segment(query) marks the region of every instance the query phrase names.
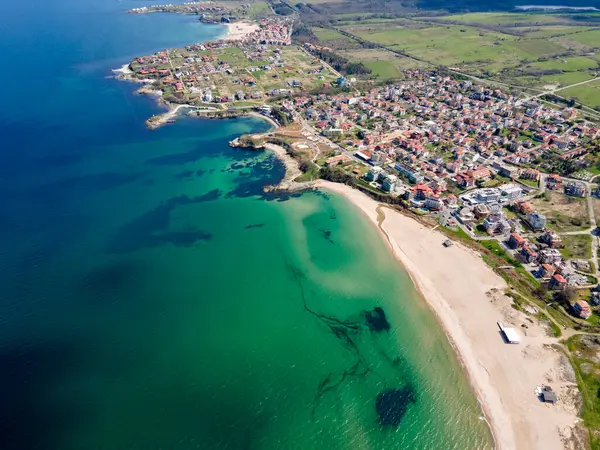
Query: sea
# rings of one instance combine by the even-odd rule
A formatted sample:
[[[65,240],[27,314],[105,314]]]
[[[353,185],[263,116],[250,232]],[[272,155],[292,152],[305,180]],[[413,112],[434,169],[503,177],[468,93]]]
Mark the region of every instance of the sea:
[[[435,317],[367,219],[342,197],[317,191],[291,195],[263,193],[263,186],[280,181],[285,169],[271,153],[229,148],[228,141],[243,133],[267,131],[270,125],[254,117],[219,121],[182,117],[174,124],[152,131],[145,128],[144,119],[162,111],[153,99],[134,94],[135,85],[114,79],[112,72],[135,56],[223,36],[224,27],[199,23],[194,17],[164,14],[132,15],[123,12],[149,3],[143,0],[0,0],[0,54],[2,58],[0,114],[0,444],[2,450],[355,449],[492,449],[491,433],[458,359]]]

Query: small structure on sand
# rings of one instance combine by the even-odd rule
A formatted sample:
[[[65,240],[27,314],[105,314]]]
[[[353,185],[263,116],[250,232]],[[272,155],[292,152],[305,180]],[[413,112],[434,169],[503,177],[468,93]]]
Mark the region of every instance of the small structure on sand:
[[[557,396],[550,386],[546,385],[541,385],[536,388],[536,393],[541,401],[547,403],[556,404],[557,400]]]
[[[514,328],[506,327],[500,322],[497,322],[500,332],[506,343],[515,344],[519,344],[520,342],[520,338],[517,332]]]

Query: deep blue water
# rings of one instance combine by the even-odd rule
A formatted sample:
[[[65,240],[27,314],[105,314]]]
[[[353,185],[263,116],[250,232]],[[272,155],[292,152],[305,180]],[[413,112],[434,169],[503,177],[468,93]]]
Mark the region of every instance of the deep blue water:
[[[60,0],[15,2],[4,0],[0,4],[0,54],[4,62],[0,75],[0,84],[4,87],[0,107],[0,189],[3,201],[0,229],[4,257],[0,258],[0,277],[4,276],[4,296],[20,303],[27,290],[39,286],[29,278],[37,265],[54,257],[95,220],[93,214],[83,213],[79,205],[91,200],[86,194],[127,183],[143,176],[143,168],[127,165],[127,144],[156,143],[156,136],[145,128],[144,121],[159,109],[152,99],[132,94],[137,86],[112,79],[111,69],[119,67],[136,55],[185,44],[220,37],[223,27],[200,24],[191,17],[161,14],[139,16],[124,14],[125,10],[141,5],[141,1]],[[161,137],[166,140],[171,136],[181,140],[202,134],[210,125],[196,122],[163,131]],[[125,152],[110,157],[123,159],[122,167],[106,165],[110,152]],[[11,320],[9,324],[18,326],[18,321]],[[14,270],[21,263],[23,270]]]

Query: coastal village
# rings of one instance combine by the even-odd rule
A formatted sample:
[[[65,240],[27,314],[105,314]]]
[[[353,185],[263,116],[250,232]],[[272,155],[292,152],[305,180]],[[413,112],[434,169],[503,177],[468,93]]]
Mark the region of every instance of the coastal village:
[[[542,161],[568,161],[585,167],[584,155],[594,150],[600,131],[594,124],[576,122],[576,113],[573,109],[556,110],[531,101],[525,103],[498,90],[488,90],[469,81],[459,81],[429,73],[413,72],[408,74],[409,80],[396,85],[332,95],[299,96],[282,102],[284,110],[296,115],[332,142],[332,156],[321,160],[322,165],[350,167],[365,188],[384,192],[404,200],[407,207],[421,215],[432,214],[443,226],[458,228],[477,241],[496,241],[510,255],[524,263],[532,275],[556,290],[569,286],[590,288],[596,284],[597,246],[591,234],[596,229],[591,198],[599,193],[588,181],[546,174],[539,169]],[[553,212],[543,215],[544,200],[556,198],[582,206],[576,209],[585,217],[575,217],[567,224],[557,220]],[[558,251],[576,237],[588,247],[584,252]],[[561,232],[569,234],[563,245]],[[571,258],[575,252],[580,259]]]
[[[447,248],[457,241],[482,253],[484,261],[507,282],[512,308],[544,321],[556,338],[571,331],[600,333],[600,304],[598,234],[597,220],[600,216],[600,186],[595,181],[600,174],[600,125],[585,120],[576,108],[555,106],[537,98],[519,95],[441,70],[405,69],[400,80],[388,83],[376,83],[336,71],[318,56],[329,49],[313,44],[292,42],[293,18],[272,16],[260,19],[252,30],[235,39],[199,43],[135,58],[119,77],[144,84],[141,93],[156,93],[171,109],[167,115],[150,118],[148,124],[152,129],[172,119],[180,106],[189,110],[188,114],[208,117],[258,113],[280,126],[265,135],[241,137],[234,145],[277,148],[298,164],[293,179],[285,182],[285,188],[311,188],[318,178],[345,183],[443,233]],[[222,15],[226,8],[212,3],[181,6],[142,7],[132,13],[162,11]],[[546,385],[539,391],[556,403],[556,397]]]
[[[267,100],[294,96],[308,90],[329,85],[340,77],[331,67],[311,55],[304,49],[291,45],[291,23],[286,19],[271,19],[263,20],[241,39],[216,41],[193,44],[181,49],[169,49],[146,56],[138,57],[129,64],[127,79],[148,84],[151,92],[159,92],[162,99],[169,103],[203,107],[207,111],[250,108],[258,106]]]

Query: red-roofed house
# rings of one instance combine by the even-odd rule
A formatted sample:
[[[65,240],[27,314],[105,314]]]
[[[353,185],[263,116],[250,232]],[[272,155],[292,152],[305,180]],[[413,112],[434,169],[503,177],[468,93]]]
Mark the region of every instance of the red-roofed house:
[[[553,266],[549,264],[542,264],[539,269],[539,276],[542,278],[549,278],[554,275],[555,270]]]
[[[524,259],[527,263],[531,263],[535,261],[537,258],[537,253],[533,250],[527,245],[524,245],[520,253]]]
[[[526,239],[525,239],[517,233],[516,232],[511,234],[508,243],[510,247],[514,249],[523,247],[526,243]]]
[[[565,288],[567,285],[567,281],[562,275],[558,274],[554,274],[551,279],[549,285],[550,288],[555,289],[561,290]]]
[[[576,314],[581,318],[586,319],[588,318],[592,315],[592,311],[589,304],[585,301],[583,300],[579,300],[573,305],[573,309]]]
[[[472,170],[467,171],[466,174],[470,176],[476,181],[485,179],[490,178],[492,174],[491,170],[485,167],[480,167],[480,168]]]

